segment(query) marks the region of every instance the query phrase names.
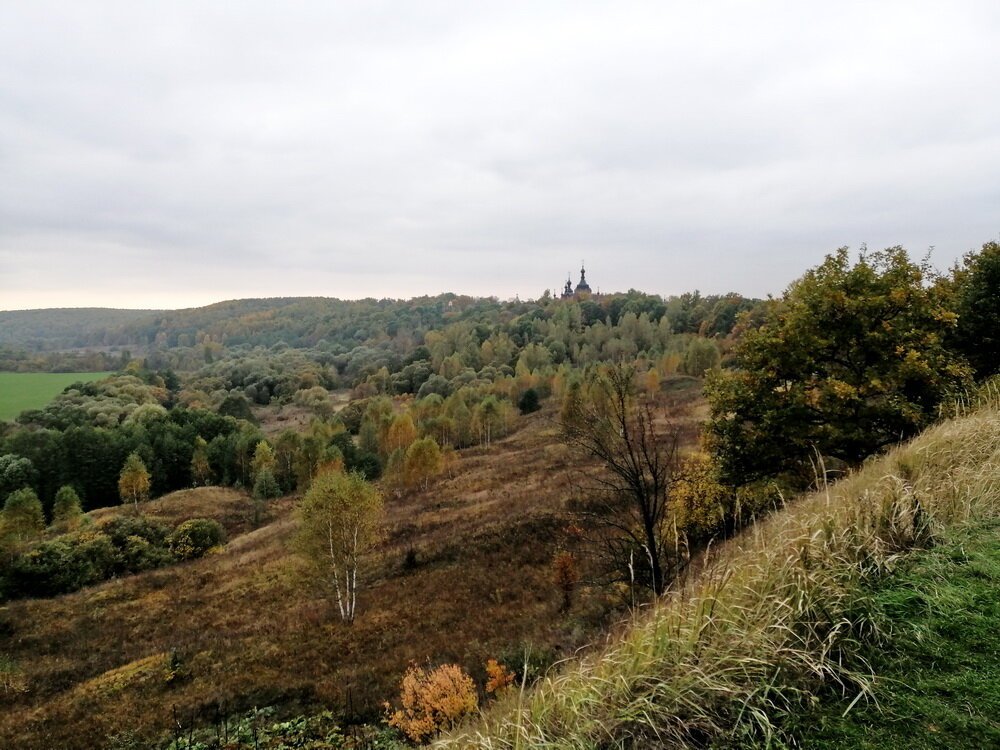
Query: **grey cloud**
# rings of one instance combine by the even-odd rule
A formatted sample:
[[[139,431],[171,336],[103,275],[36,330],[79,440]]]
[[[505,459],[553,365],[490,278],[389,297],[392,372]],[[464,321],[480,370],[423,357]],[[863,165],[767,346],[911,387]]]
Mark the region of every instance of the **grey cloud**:
[[[993,3],[766,4],[725,3],[696,7],[651,2],[408,3],[385,0],[372,3],[6,3],[0,35],[0,308],[157,299],[156,306],[255,295],[405,296],[446,291],[534,297],[585,258],[603,291],[635,287],[668,294],[693,289],[774,294],[840,244],[905,245],[918,254],[935,244],[940,266],[995,235],[1000,175],[1000,105],[994,94],[1000,12]]]

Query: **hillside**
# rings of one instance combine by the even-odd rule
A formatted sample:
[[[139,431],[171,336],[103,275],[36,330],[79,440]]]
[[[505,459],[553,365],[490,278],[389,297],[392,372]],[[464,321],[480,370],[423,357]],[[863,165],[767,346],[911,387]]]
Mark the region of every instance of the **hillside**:
[[[818,704],[789,718],[783,732],[800,746],[820,750],[850,750],[876,747],[886,750],[917,750],[937,748],[952,750],[979,750],[985,747],[1000,747],[1000,627],[1000,519],[991,519],[959,530],[939,546],[915,555],[898,574],[874,589],[868,600],[877,620],[894,633],[891,640],[866,649],[863,654],[877,676],[870,696],[852,706],[853,697],[834,692],[822,696]]]
[[[874,675],[862,655],[874,647],[904,649],[905,628],[894,629],[875,618],[867,587],[891,577],[912,551],[946,542],[967,523],[996,521],[1000,513],[1000,415],[995,405],[971,415],[941,424],[868,464],[856,474],[819,493],[802,498],[718,549],[703,571],[636,618],[629,631],[603,649],[545,678],[533,692],[515,695],[488,713],[482,721],[439,741],[435,746],[470,748],[552,747],[644,748],[649,746],[738,748],[773,745],[783,736],[783,718],[809,708],[817,695],[843,694],[849,703],[871,693]],[[924,721],[915,712],[894,721]],[[995,694],[987,688],[983,705],[988,707]],[[962,691],[961,682],[951,682],[946,690]],[[917,678],[913,673],[898,675],[903,681]],[[858,746],[876,747],[863,739]]]
[[[551,408],[526,417],[519,431],[489,448],[464,449],[452,473],[426,489],[388,500],[388,536],[373,584],[362,592],[359,619],[349,627],[314,597],[286,546],[293,528],[291,497],[274,503],[266,526],[249,530],[249,499],[237,491],[209,488],[184,491],[147,503],[146,512],[176,521],[193,516],[218,516],[232,537],[222,554],[111,582],[56,599],[13,602],[0,609],[0,629],[30,688],[23,694],[0,695],[0,745],[22,748],[91,748],[129,727],[148,738],[161,736],[171,725],[174,706],[185,720],[205,721],[216,710],[235,711],[273,704],[286,711],[327,707],[356,719],[379,721],[382,701],[394,698],[408,661],[454,661],[480,676],[486,659],[496,657],[520,665],[527,652],[535,670],[573,653],[608,625],[624,602],[595,590],[584,590],[569,613],[559,613],[559,595],[551,581],[551,558],[566,521],[564,512],[573,477],[590,469],[557,441]],[[164,664],[173,653],[183,666],[183,680],[164,680]]]

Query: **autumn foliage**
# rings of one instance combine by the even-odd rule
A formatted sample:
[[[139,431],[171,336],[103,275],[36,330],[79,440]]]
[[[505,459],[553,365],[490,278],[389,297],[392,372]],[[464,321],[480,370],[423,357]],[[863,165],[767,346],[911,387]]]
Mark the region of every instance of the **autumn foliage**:
[[[555,556],[552,563],[553,575],[553,582],[562,595],[561,609],[564,611],[570,608],[574,591],[580,577],[578,570],[575,556],[567,551],[560,551]]]
[[[500,696],[514,683],[515,677],[515,673],[494,659],[488,659],[485,669],[487,676],[487,681],[485,685],[485,691],[489,694]]]
[[[473,679],[458,665],[444,664],[430,671],[412,663],[403,677],[400,698],[403,708],[389,714],[388,725],[398,728],[412,740],[419,743],[425,742],[442,730],[447,730],[478,709],[478,697]],[[392,709],[386,703],[387,711]]]

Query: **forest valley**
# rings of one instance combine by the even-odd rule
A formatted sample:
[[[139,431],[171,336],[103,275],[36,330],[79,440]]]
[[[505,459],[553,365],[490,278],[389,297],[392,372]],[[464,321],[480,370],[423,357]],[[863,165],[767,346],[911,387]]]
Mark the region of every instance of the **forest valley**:
[[[0,313],[0,371],[109,371],[105,379],[69,386],[48,405],[0,426],[0,745],[19,748],[112,747],[387,747],[431,741],[510,689],[528,685],[556,663],[614,637],[621,619],[694,572],[700,551],[779,508],[793,495],[843,473],[943,418],[1000,368],[1000,245],[989,242],[945,275],[911,261],[903,249],[831,255],[773,300],[688,294],[666,299],[638,292],[521,302],[445,295],[404,301],[303,298],[245,300],[180,311],[33,311]]]

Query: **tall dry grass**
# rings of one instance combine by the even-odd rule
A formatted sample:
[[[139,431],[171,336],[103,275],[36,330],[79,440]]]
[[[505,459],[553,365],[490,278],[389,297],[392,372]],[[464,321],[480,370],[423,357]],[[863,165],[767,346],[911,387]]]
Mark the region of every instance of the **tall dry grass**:
[[[437,746],[472,748],[556,748],[703,747],[715,738],[739,746],[766,744],[784,711],[831,687],[862,697],[871,678],[853,652],[858,643],[884,637],[865,610],[864,586],[889,572],[908,551],[927,545],[959,523],[1000,514],[1000,414],[996,398],[990,397],[974,411],[941,424],[870,463],[849,478],[790,504],[788,508],[716,551],[701,574],[662,598],[655,607],[637,615],[625,636],[594,656],[567,665],[529,690],[521,689],[483,716],[478,724],[440,739]]]

